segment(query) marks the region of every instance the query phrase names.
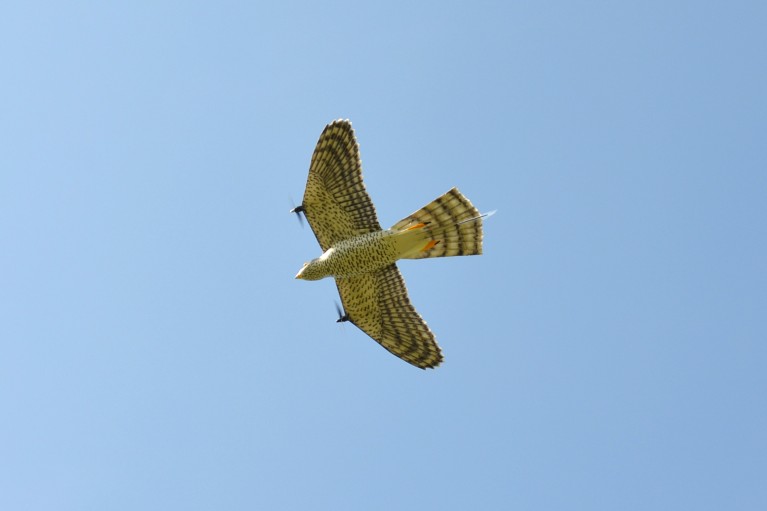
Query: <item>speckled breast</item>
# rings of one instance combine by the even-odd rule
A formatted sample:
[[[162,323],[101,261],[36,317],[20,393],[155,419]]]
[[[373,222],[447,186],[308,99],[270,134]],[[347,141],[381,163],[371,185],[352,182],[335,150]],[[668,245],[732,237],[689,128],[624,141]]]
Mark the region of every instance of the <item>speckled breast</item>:
[[[331,247],[326,261],[332,275],[341,277],[376,271],[389,265],[396,261],[396,251],[388,231],[378,231],[361,235],[342,241]]]

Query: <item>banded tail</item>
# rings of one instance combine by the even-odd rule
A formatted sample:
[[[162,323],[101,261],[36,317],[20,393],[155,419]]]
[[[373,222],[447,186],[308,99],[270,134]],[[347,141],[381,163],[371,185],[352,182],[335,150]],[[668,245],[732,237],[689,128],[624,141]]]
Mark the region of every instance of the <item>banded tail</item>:
[[[482,215],[464,195],[455,187],[446,193],[412,214],[396,223],[390,230],[395,233],[395,242],[401,258],[417,259],[422,258],[471,255],[478,255],[482,253],[482,219],[490,214]]]

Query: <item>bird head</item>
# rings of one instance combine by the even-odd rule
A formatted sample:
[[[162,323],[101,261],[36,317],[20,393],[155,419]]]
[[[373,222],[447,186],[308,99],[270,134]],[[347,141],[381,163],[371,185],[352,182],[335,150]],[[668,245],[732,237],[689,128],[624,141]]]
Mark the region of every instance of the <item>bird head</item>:
[[[299,271],[295,277],[296,279],[307,280],[319,280],[325,276],[320,270],[318,263],[318,258],[311,261],[304,263],[303,267]]]

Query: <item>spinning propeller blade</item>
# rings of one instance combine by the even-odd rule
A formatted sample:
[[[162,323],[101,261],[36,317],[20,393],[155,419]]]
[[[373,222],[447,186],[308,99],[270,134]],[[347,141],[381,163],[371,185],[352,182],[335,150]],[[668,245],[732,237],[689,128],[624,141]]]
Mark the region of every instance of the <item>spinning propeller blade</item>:
[[[336,310],[339,318],[336,322],[338,323],[350,321],[349,315],[345,313],[342,308],[341,308],[337,302],[335,302]]]
[[[302,213],[304,212],[304,208],[303,205],[295,206],[294,202],[291,197],[291,205],[293,206],[291,210],[290,209],[290,213],[295,213],[297,216],[300,224],[303,229],[304,226],[304,220],[302,217]]]

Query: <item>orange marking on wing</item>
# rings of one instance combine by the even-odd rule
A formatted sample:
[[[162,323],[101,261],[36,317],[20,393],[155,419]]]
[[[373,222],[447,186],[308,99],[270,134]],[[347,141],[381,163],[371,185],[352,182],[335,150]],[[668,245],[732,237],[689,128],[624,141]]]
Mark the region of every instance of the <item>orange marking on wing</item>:
[[[419,223],[405,229],[407,230],[407,231],[419,228],[425,227],[427,225],[424,223]]]
[[[440,240],[432,240],[428,242],[425,247],[420,250],[424,252],[427,251],[434,247],[439,243],[440,243]]]

